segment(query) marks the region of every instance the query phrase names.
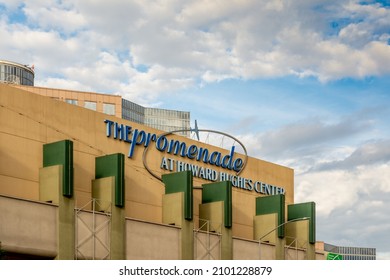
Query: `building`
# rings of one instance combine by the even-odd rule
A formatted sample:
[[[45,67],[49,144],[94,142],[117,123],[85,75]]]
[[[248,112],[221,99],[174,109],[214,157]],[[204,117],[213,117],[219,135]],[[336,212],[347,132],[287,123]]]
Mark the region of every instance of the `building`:
[[[21,85],[33,86],[34,84],[34,68],[27,65],[23,65],[18,63],[13,62],[4,60],[0,60],[0,82],[5,83]]]
[[[177,134],[187,136],[189,135],[190,123],[190,112],[154,108],[147,108],[125,99],[123,99],[119,96],[80,91],[66,90],[38,87],[34,87],[34,66],[31,67],[14,62],[4,60],[0,60],[0,82],[14,85],[25,90],[56,99],[64,102],[107,114],[117,116],[127,120],[141,124],[145,124],[154,128],[166,131],[171,131],[178,130]]]
[[[63,102],[81,107],[109,115],[115,116],[121,119],[122,115],[122,97],[118,95],[102,94],[90,92],[49,88],[33,86],[11,85],[29,92],[48,97],[54,100]]]
[[[326,243],[324,243],[324,251],[328,253],[332,253],[332,254],[341,256],[342,261],[343,260],[376,260],[376,249],[374,248],[353,247],[347,246],[337,246]]]
[[[190,123],[190,112],[173,110],[162,109],[156,108],[145,108],[145,120],[144,124],[151,127],[161,130],[166,131],[179,131],[175,134],[177,134],[189,137]]]
[[[122,118],[134,122],[146,125],[160,130],[167,131],[179,131],[175,134],[177,134],[189,137],[190,123],[190,112],[183,111],[144,107],[128,100],[122,98]]]
[[[176,130],[181,131],[176,134],[185,136],[189,136],[190,122],[190,112],[144,107],[128,100],[124,99],[118,95],[104,94],[71,90],[57,89],[33,86],[13,85],[24,90],[48,97],[71,104],[83,107],[92,110],[125,119],[136,123],[148,125],[148,126],[165,131],[172,131]]]
[[[325,259],[325,252],[315,250],[315,202],[294,204],[294,171],[290,168],[258,159],[236,151],[234,146],[227,150],[178,135],[163,132],[145,125],[122,119],[117,110],[111,116],[98,111],[106,101],[117,105],[117,100],[96,100],[96,110],[88,110],[78,99],[78,106],[55,100],[59,97],[73,99],[72,93],[51,89],[41,89],[41,94],[31,94],[31,90],[40,90],[33,87],[17,87],[0,83],[0,237],[2,258],[25,259],[225,259]]]

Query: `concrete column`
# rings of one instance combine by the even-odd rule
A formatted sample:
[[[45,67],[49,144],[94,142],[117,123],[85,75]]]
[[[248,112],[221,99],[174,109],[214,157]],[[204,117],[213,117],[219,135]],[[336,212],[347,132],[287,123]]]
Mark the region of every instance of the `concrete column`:
[[[215,201],[217,202],[204,203],[199,206],[199,214],[200,220],[209,222],[209,231],[219,233],[221,234],[221,260],[233,260],[233,246],[232,231],[231,227],[226,227],[224,222],[225,218],[224,201]],[[200,227],[207,228],[200,224]]]
[[[174,225],[181,227],[180,238],[180,255],[183,260],[194,260],[194,236],[193,229],[194,231],[193,216],[193,179],[191,171],[184,171],[175,173],[165,174],[162,176],[162,180],[165,185],[165,193],[163,196],[163,218],[162,216],[163,223]]]
[[[232,228],[232,183],[229,181],[216,182],[218,183],[202,184],[202,205],[199,206],[200,214],[200,219],[209,220],[210,222],[210,231],[214,230],[221,233],[221,259],[228,260],[233,259],[233,251]],[[220,227],[219,231],[217,227]]]
[[[177,192],[163,195],[163,223],[166,224],[175,225],[181,227],[180,236],[181,240],[180,241],[180,255],[182,260],[194,260],[194,236],[193,232],[194,226],[193,221],[185,219],[184,214],[184,192]]]
[[[42,201],[58,204],[57,219],[57,230],[58,234],[57,245],[58,251],[56,259],[61,260],[74,260],[75,256],[75,216],[74,212],[75,206],[75,202],[73,197],[62,196],[63,184],[63,165],[55,165],[47,167],[41,168],[39,172],[39,199]]]
[[[285,260],[285,239],[284,228],[283,224],[285,223],[285,198],[283,194],[270,196],[260,197],[256,197],[256,216],[254,216],[254,231],[253,236],[254,240],[261,242],[269,242],[275,245],[275,260]],[[260,250],[259,256],[262,260],[261,252],[261,248],[258,249]]]
[[[288,220],[291,221],[297,219],[306,219],[304,220],[290,223],[286,229],[287,233],[287,236],[292,236],[297,238],[297,247],[306,249],[306,259],[311,260],[315,260],[316,258],[315,250],[316,234],[316,210],[314,202],[307,202],[303,203],[295,204],[288,205]]]
[[[259,241],[259,243],[266,242],[273,244],[275,244],[275,260],[285,260],[285,239],[279,237],[278,230],[277,230],[279,225],[278,222],[278,216],[277,212],[272,214],[258,215],[254,217],[254,240]],[[259,249],[259,259],[263,259],[261,252],[261,246]],[[272,229],[276,229],[273,232]]]

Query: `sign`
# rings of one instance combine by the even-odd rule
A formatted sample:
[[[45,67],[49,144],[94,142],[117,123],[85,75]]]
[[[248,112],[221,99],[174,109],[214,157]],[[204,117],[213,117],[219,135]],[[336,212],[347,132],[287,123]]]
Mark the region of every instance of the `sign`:
[[[244,178],[238,175],[245,169],[247,158],[247,154],[245,146],[239,140],[228,134],[213,130],[198,129],[198,128],[187,130],[176,130],[158,135],[138,129],[134,129],[130,126],[122,124],[106,119],[104,122],[106,125],[106,136],[129,144],[127,157],[132,158],[137,147],[144,147],[143,156],[143,162],[144,166],[151,175],[161,181],[160,176],[152,171],[148,166],[146,159],[147,153],[150,147],[154,147],[158,151],[167,155],[163,157],[160,165],[160,169],[176,172],[191,170],[194,177],[214,182],[219,181],[231,181],[233,187],[268,195],[285,194],[284,188],[268,184],[248,178]],[[173,139],[168,139],[168,136],[178,132],[189,132],[194,132],[199,136],[199,131],[220,134],[230,138],[240,145],[245,153],[243,157],[235,152],[235,146],[232,146],[228,152],[224,154],[216,150],[210,150],[202,146],[200,142],[199,146],[195,144],[188,145],[186,142]],[[206,164],[210,167],[199,166],[197,162]],[[194,163],[187,163],[188,159]],[[229,174],[232,170],[236,174]],[[176,158],[169,157],[176,156]],[[223,170],[214,169],[219,168]]]
[[[137,146],[144,146],[146,151],[152,142],[158,151],[179,156],[193,160],[199,161],[226,169],[233,170],[239,174],[245,167],[247,155],[245,154],[245,161],[241,158],[235,158],[235,148],[233,145],[229,153],[230,154],[223,155],[218,151],[210,151],[206,148],[198,146],[194,144],[188,146],[185,142],[181,142],[178,140],[168,140],[167,136],[176,132],[181,132],[190,131],[192,130],[178,130],[158,135],[146,132],[143,130],[134,129],[130,126],[117,123],[109,120],[105,120],[106,126],[106,136],[129,143],[129,147],[128,158],[132,157]],[[239,143],[240,143],[246,153],[246,148],[235,138],[222,132],[216,132],[232,138]],[[198,130],[201,131],[212,131],[210,130]]]
[[[327,256],[327,260],[343,260],[343,259],[342,255],[334,253],[328,253]]]

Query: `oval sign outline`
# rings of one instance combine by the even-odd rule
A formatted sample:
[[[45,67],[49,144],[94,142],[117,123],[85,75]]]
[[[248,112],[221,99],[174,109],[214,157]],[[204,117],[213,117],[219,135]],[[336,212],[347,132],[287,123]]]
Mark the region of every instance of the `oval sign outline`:
[[[248,157],[246,147],[236,138],[226,133],[214,130],[204,129],[196,129],[196,132],[209,132],[226,136],[232,139],[236,142],[240,144],[240,145],[243,149],[245,153],[244,163],[242,167],[236,174],[237,176],[245,169],[247,162]],[[149,145],[144,149],[142,158],[143,164],[146,169],[152,176],[161,181],[162,181],[162,178],[154,173],[152,171],[148,166],[146,162],[146,156],[149,146]],[[157,136],[156,139],[163,136],[167,136],[175,133],[182,132],[192,132],[195,130],[193,129],[187,129],[183,130],[177,130],[163,133]]]

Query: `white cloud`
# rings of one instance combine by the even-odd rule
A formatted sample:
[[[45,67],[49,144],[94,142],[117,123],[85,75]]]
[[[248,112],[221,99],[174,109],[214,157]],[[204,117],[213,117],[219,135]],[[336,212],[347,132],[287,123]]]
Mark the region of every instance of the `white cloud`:
[[[372,34],[368,32],[369,31],[362,28],[362,24],[358,23],[352,23],[345,27],[340,30],[339,35],[340,41],[349,44],[363,46],[368,42]]]
[[[303,120],[299,122],[286,125],[276,130],[263,133],[254,137],[257,141],[256,147],[253,151],[256,155],[273,159],[277,159],[300,155],[317,156],[320,154],[322,158],[327,152],[327,145],[331,145],[332,142],[336,141],[340,144],[340,140],[347,139],[353,136],[355,137],[370,128],[370,123],[363,120],[356,119],[352,124],[350,120],[351,119],[347,118],[338,122],[328,124],[319,119]]]
[[[121,62],[118,57],[107,52],[102,52],[98,54],[98,58],[93,64],[89,65],[81,65],[81,67],[76,65],[73,67],[68,67],[63,70],[64,74],[71,79],[80,81],[85,84],[94,84],[96,88],[106,92],[119,87],[121,81],[125,81],[131,76],[137,72],[131,67],[128,62]]]
[[[316,201],[316,207],[317,215],[322,216],[327,216],[334,210],[340,208],[348,208],[352,207],[358,198],[357,192],[360,188],[355,185],[354,174],[349,174],[343,171],[336,170],[336,171],[316,173],[308,173],[301,175],[296,175],[295,180],[296,180],[295,195],[295,202],[312,201]]]
[[[75,10],[71,10],[71,7],[67,8],[62,6],[48,6],[44,7],[32,5],[26,5],[24,9],[25,14],[30,24],[36,25],[45,30],[55,30],[66,33],[73,32],[85,27],[86,21],[82,15]]]
[[[41,80],[39,82],[39,86],[44,87],[73,90],[91,92],[92,90],[93,89],[79,82],[66,79],[56,78],[47,78],[49,79]]]
[[[345,157],[340,160],[335,160],[319,163],[311,169],[317,171],[321,171],[341,169],[348,170],[355,169],[363,166],[376,165],[385,163],[390,161],[390,140],[379,140],[377,141],[372,141],[363,144],[355,150],[349,155]]]
[[[370,200],[364,202],[359,199],[359,195],[366,195],[371,196],[373,192],[390,193],[389,183],[390,179],[387,175],[390,170],[390,164],[366,166],[351,171],[343,170],[336,170],[317,172],[309,172],[296,175],[296,184],[295,191],[296,201],[316,201],[317,205],[317,211],[318,215],[328,216],[333,211],[340,208],[345,209],[354,209],[359,216],[369,210],[372,215],[375,207],[381,207],[387,205],[388,201],[383,197],[376,197]]]
[[[2,0],[0,4],[4,5],[6,8],[12,11],[15,10],[22,5],[24,1],[22,0]]]
[[[390,260],[390,252],[377,252],[377,258],[375,259],[380,260]]]
[[[69,79],[93,89],[106,91],[110,85],[112,93],[125,89],[135,92],[172,92],[176,88],[193,87],[195,80],[198,86],[231,78],[248,79],[294,75],[301,77],[313,76],[323,81],[328,81],[348,77],[362,78],[367,76],[390,74],[390,47],[387,43],[389,36],[390,11],[378,5],[361,5],[354,1],[269,1],[265,5],[257,1],[160,1],[43,1],[34,0],[26,2],[4,2],[7,9],[18,9],[27,17],[24,22],[9,24],[3,17],[2,24],[2,34],[8,45],[0,48],[2,52],[6,50],[11,59],[18,58],[37,65],[37,80],[46,80],[53,78]],[[133,68],[125,73],[131,76],[116,75],[118,81],[109,83],[104,87],[94,81],[105,79],[92,70],[96,64],[109,69],[116,66],[107,61],[101,62],[100,57],[102,53],[107,53]],[[335,34],[328,33],[329,22],[343,20],[347,17],[350,21]],[[138,65],[145,65],[150,70],[145,73],[137,71]],[[77,76],[69,70],[75,67],[84,71]],[[46,78],[56,68],[55,75]],[[157,79],[155,69],[160,72]]]
[[[291,167],[295,170],[295,198],[296,202],[309,201],[317,201],[317,214],[326,218],[334,211],[341,209],[352,209],[358,216],[368,208],[383,207],[388,204],[386,196],[377,196],[377,192],[383,194],[390,193],[390,167],[390,147],[388,139],[379,140],[375,139],[368,141],[375,113],[369,110],[357,112],[334,123],[327,124],[317,119],[307,120],[297,123],[293,123],[279,129],[258,134],[243,134],[239,139],[247,146],[250,155]],[[360,203],[362,195],[369,195],[365,203]],[[356,141],[351,141],[352,137]]]

